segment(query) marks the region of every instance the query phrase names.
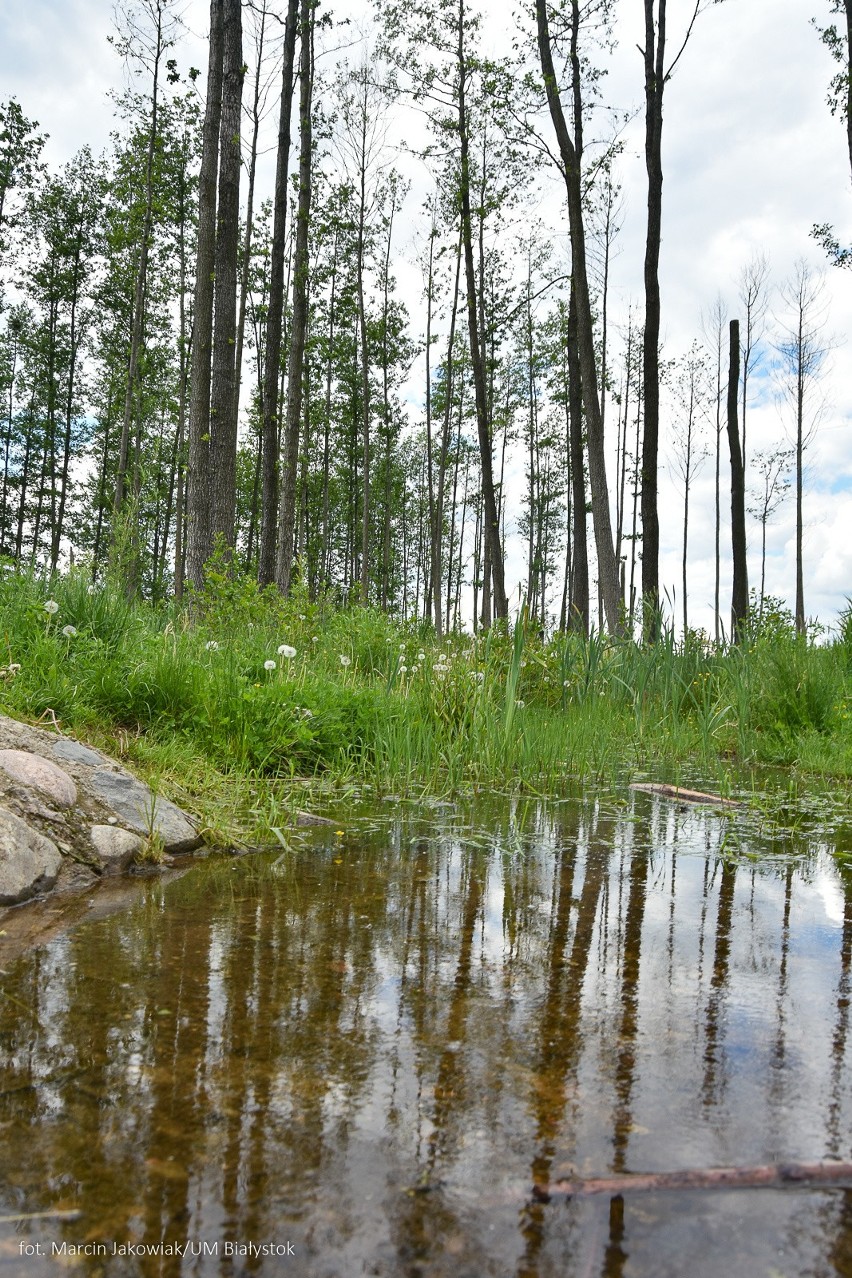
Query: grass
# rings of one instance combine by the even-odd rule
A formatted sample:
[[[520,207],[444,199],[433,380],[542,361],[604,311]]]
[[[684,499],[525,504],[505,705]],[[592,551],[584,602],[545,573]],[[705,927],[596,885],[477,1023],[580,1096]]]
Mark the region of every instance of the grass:
[[[733,775],[766,763],[831,779],[852,774],[852,626],[846,616],[834,642],[818,644],[796,637],[787,617],[776,609],[741,649],[716,648],[692,633],[680,644],[668,633],[652,648],[599,635],[540,637],[522,614],[512,634],[495,628],[483,636],[455,635],[437,643],[427,628],[400,624],[375,609],[338,610],[296,594],[290,599],[217,573],[189,609],[128,603],[118,583],[94,587],[79,571],[49,582],[8,570],[0,578],[0,710],[22,719],[59,721],[61,729],[90,741],[134,765],[162,793],[193,810],[213,838],[272,842],[291,810],[308,805],[304,790],[367,784],[378,792],[446,794],[488,788],[522,788],[531,793],[564,793],[588,778],[612,782],[642,773],[667,782],[698,776],[728,789]]]

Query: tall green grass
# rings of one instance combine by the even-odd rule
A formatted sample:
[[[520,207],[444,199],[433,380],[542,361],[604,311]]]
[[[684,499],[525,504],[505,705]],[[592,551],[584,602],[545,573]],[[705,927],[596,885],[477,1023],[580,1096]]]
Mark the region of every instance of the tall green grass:
[[[78,571],[51,581],[7,571],[0,578],[0,709],[28,720],[47,719],[129,758],[186,802],[215,807],[229,791],[250,811],[256,798],[259,825],[274,827],[274,813],[263,815],[264,786],[312,779],[359,780],[389,791],[438,793],[497,786],[552,793],[591,776],[611,780],[642,771],[664,781],[698,775],[723,778],[741,764],[778,763],[844,778],[852,774],[852,623],[846,616],[834,642],[816,644],[796,636],[790,623],[757,628],[742,647],[717,649],[692,633],[681,643],[669,631],[651,648],[597,634],[541,637],[522,612],[511,631],[496,626],[483,636],[453,635],[438,643],[422,626],[404,626],[375,609],[340,610],[296,592],[288,601],[247,581],[216,574],[188,608],[128,603],[119,582],[95,587]]]

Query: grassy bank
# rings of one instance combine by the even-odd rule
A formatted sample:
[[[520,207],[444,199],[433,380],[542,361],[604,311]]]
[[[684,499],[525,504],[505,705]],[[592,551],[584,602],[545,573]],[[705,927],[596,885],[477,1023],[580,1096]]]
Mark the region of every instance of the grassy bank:
[[[215,577],[190,611],[128,603],[119,585],[92,586],[79,572],[49,582],[7,571],[0,581],[0,709],[21,719],[52,721],[127,760],[163,791],[195,810],[211,830],[261,839],[284,818],[282,806],[305,806],[304,783],[372,786],[378,791],[440,794],[486,787],[520,786],[538,793],[559,793],[585,778],[616,779],[642,772],[664,781],[700,776],[725,789],[745,766],[776,764],[825,777],[852,776],[852,624],[819,646],[797,638],[784,617],[774,614],[742,649],[715,650],[695,636],[678,645],[669,637],[651,649],[594,635],[589,641],[558,635],[546,641],[520,624],[512,634],[459,635],[438,643],[426,627],[403,626],[373,609],[336,610],[298,596],[286,601],[247,582]]]

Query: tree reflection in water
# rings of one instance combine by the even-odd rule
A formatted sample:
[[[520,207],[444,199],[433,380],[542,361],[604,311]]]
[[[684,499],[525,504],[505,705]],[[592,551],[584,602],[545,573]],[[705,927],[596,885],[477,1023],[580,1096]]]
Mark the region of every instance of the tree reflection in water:
[[[754,861],[729,855],[724,818],[636,794],[628,806],[607,795],[573,803],[502,802],[365,820],[363,832],[306,843],[280,855],[201,863],[176,883],[148,885],[130,908],[56,936],[18,958],[0,959],[0,1120],[4,1142],[1,1216],[79,1209],[80,1218],[0,1223],[0,1271],[17,1272],[20,1241],[62,1244],[215,1242],[208,1256],[64,1257],[67,1270],[93,1275],[276,1274],[286,1270],[278,1257],[228,1258],[223,1243],[293,1243],[292,1273],[600,1278],[767,1271],[852,1273],[852,1195],[844,1190],[696,1194],[546,1203],[531,1192],[564,1176],[850,1156],[849,1003],[852,966],[852,882],[822,847],[792,840],[772,855],[753,840]],[[56,1271],[48,1256],[26,1260],[30,1278]]]

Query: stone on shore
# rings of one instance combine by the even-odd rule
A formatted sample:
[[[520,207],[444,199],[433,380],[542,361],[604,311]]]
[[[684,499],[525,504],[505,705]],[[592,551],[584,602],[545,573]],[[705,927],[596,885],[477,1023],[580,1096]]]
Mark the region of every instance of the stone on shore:
[[[60,808],[70,808],[77,802],[77,787],[69,775],[57,765],[39,755],[26,750],[16,749],[1,749],[0,754],[0,768],[14,781],[26,787],[34,788]]]
[[[137,834],[113,825],[94,825],[91,830],[91,840],[95,850],[103,865],[103,875],[119,874],[129,869],[144,846],[144,840]]]
[[[154,836],[166,855],[191,851],[204,842],[187,815],[103,753],[53,732],[0,715],[0,905],[15,904],[57,886],[88,886],[102,876],[115,875],[129,868],[145,847],[147,838]]]
[[[57,880],[63,858],[55,844],[4,807],[0,807],[0,905],[17,904],[53,887]]]

